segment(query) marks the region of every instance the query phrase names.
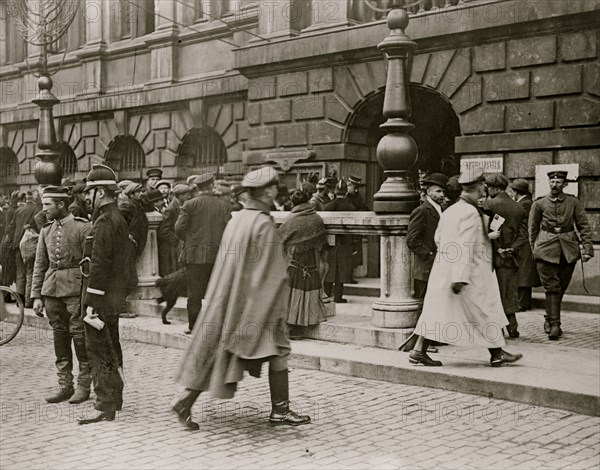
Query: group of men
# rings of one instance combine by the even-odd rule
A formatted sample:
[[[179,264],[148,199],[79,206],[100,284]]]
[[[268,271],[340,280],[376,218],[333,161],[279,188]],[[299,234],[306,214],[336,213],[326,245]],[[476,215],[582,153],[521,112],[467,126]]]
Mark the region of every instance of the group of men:
[[[561,335],[561,301],[570,281],[577,261],[587,262],[593,255],[591,231],[583,206],[577,198],[564,192],[568,180],[566,171],[552,171],[548,173],[550,193],[533,202],[526,179],[516,179],[511,183],[512,197],[507,193],[509,182],[503,174],[491,174],[486,178],[480,167],[462,173],[457,180],[463,190],[457,201],[448,200],[445,196],[448,190],[449,179],[441,174],[432,174],[421,182],[424,193],[423,202],[411,213],[406,244],[414,254],[413,278],[415,295],[420,301],[415,338],[409,341],[410,361],[428,366],[442,366],[441,362],[433,360],[427,353],[436,351],[435,344],[453,343],[467,346],[480,345],[490,349],[492,367],[515,361],[522,356],[504,351],[504,327],[511,339],[519,337],[516,313],[531,308],[531,289],[539,275],[546,297],[544,330],[550,340],[558,340]],[[450,338],[443,326],[449,324],[462,326]],[[491,335],[490,327],[499,334]]]

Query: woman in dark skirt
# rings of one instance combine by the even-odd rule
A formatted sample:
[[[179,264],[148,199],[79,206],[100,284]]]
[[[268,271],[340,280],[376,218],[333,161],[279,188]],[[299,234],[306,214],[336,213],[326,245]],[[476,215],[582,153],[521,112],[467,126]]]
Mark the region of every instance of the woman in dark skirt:
[[[302,327],[315,325],[327,319],[326,310],[322,297],[322,280],[320,274],[320,269],[322,250],[326,245],[326,233],[323,221],[312,205],[308,203],[308,196],[300,190],[292,192],[291,199],[293,207],[290,214],[279,229],[288,263],[288,281],[291,288],[289,305],[288,322],[291,336],[297,339],[300,335],[297,327]]]

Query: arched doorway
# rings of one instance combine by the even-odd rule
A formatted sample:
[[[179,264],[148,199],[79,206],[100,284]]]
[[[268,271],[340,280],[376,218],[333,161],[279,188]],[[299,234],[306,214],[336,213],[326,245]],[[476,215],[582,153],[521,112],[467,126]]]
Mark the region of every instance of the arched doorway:
[[[417,143],[418,149],[418,157],[414,166],[410,170],[416,184],[420,171],[430,173],[438,172],[451,176],[459,173],[460,161],[454,150],[455,138],[460,135],[460,122],[449,100],[432,88],[411,84],[409,89],[412,113],[408,119],[415,127],[410,133]],[[362,161],[367,161],[366,172],[365,200],[369,208],[373,207],[373,196],[379,189],[383,180],[383,172],[377,161],[376,154],[377,144],[386,133],[379,128],[386,120],[383,115],[384,88],[368,96],[353,112],[346,128],[345,141],[348,148],[347,155],[359,155]],[[369,237],[367,277],[379,277],[379,245],[376,237]]]
[[[59,142],[56,146],[56,150],[60,153],[60,158],[59,163],[63,171],[63,178],[67,178],[74,179],[78,170],[77,159],[73,150],[67,143],[63,142]]]
[[[8,196],[12,192],[19,189],[17,178],[19,174],[19,162],[17,157],[13,150],[7,147],[0,148],[0,187],[1,189],[0,194]]]
[[[213,129],[208,127],[190,129],[184,137],[177,153],[177,166],[185,171],[189,175],[198,173],[211,171],[218,175],[222,174],[224,170],[224,166],[227,162],[227,149],[223,140],[219,134]]]
[[[113,169],[117,173],[119,180],[127,179],[138,182],[143,182],[144,176],[145,158],[145,154],[141,144],[132,136],[129,135],[125,136],[118,136],[111,142],[105,156],[106,165]]]
[[[413,84],[409,87],[412,113],[408,120],[416,127],[410,132],[418,147],[418,158],[411,172],[417,180],[419,171],[430,173],[439,172],[451,176],[459,172],[459,157],[455,155],[454,148],[455,138],[460,135],[460,122],[449,100],[431,88]],[[376,159],[376,149],[378,143],[385,133],[380,127],[386,120],[382,114],[385,89],[382,89],[368,97],[357,108],[352,115],[346,130],[346,143],[356,148],[354,152],[368,157],[366,196],[367,204],[372,208],[372,196],[379,188],[384,177]]]

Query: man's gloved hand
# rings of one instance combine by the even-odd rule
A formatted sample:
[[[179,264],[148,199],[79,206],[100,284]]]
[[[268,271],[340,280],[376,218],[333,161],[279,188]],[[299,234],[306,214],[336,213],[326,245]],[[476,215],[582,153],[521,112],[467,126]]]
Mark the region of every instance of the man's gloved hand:
[[[459,294],[463,288],[466,284],[467,283],[462,282],[458,282],[456,283],[452,283],[451,288],[454,294]]]
[[[44,308],[44,304],[42,299],[38,298],[34,299],[33,309],[35,313],[38,317],[43,318],[44,316],[44,311],[43,313]]]

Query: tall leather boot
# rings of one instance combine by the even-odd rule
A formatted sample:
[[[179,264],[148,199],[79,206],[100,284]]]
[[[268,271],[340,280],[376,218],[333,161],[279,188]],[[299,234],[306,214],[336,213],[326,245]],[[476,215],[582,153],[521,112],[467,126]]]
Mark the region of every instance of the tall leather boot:
[[[90,389],[92,377],[86,349],[85,340],[83,336],[75,336],[73,339],[74,348],[79,364],[79,373],[77,379],[77,387],[73,396],[69,399],[69,403],[74,404],[82,403],[88,399],[90,394]]]
[[[551,308],[552,302],[552,296],[556,293],[549,292],[545,292],[545,310],[546,314],[544,316],[545,321],[544,322],[544,332],[549,335],[551,328],[551,322],[550,322],[552,307]]]
[[[72,363],[71,337],[68,331],[58,330],[53,330],[53,335],[54,347],[56,359],[55,363],[58,371],[59,386],[54,394],[46,398],[47,403],[58,403],[68,399],[74,394],[73,384]]]
[[[506,314],[506,316],[509,322],[507,329],[510,338],[517,338],[521,335],[518,331],[518,323],[516,318],[516,314],[512,313],[513,314]]]
[[[306,415],[300,415],[289,409],[289,385],[288,370],[279,371],[275,371],[269,368],[269,382],[272,406],[272,411],[269,418],[270,425],[287,425],[296,426],[310,423],[310,417]]]
[[[551,340],[558,340],[562,333],[561,326],[560,315],[561,293],[551,292],[553,293],[546,293],[546,300],[549,305],[547,308],[547,312],[549,316],[549,320],[551,327],[547,337]]]

